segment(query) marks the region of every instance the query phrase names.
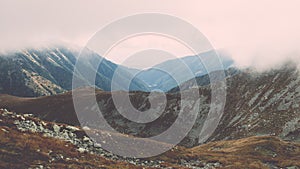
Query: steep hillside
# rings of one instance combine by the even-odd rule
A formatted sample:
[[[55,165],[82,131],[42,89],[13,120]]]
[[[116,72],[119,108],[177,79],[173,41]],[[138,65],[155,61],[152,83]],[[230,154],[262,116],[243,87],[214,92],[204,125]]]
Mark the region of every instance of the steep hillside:
[[[219,127],[220,133],[225,133],[230,130],[232,134],[230,137],[236,138],[237,137],[241,137],[247,133],[247,135],[269,134],[276,135],[294,140],[300,140],[299,134],[300,130],[300,109],[299,105],[300,101],[300,79],[299,70],[295,67],[289,67],[287,64],[284,68],[277,70],[272,70],[261,74],[255,73],[246,73],[240,74],[232,78],[228,83],[229,88],[228,97],[233,98],[231,101],[236,104],[227,104],[227,112],[224,114],[223,119]],[[220,139],[228,137],[221,134],[215,137]],[[236,131],[232,131],[233,128]]]
[[[81,50],[58,46],[54,46],[49,48],[29,49],[25,49],[20,51],[12,52],[0,56],[0,93],[10,94],[17,96],[40,96],[58,94],[72,89],[72,80],[74,69],[77,59],[78,54]],[[99,55],[91,51],[83,53],[86,55],[82,57],[84,61],[81,66],[87,69],[97,72],[95,82],[96,86],[101,89],[109,91],[111,88],[111,83],[112,77],[118,65],[100,57]],[[142,82],[137,79],[132,81],[131,86],[131,90],[140,90],[147,91],[147,86]],[[131,79],[131,75],[125,68],[118,72],[120,77]],[[85,80],[86,77],[75,74],[78,79]],[[95,62],[100,60],[103,59],[100,65],[94,65]]]
[[[224,114],[216,131],[211,138],[211,140],[219,140],[234,139],[257,135],[275,135],[290,140],[295,140],[300,141],[300,109],[299,105],[300,101],[300,76],[298,67],[290,62],[280,67],[263,72],[257,72],[251,69],[243,71],[241,71],[235,75],[227,78],[227,96]],[[186,83],[182,84],[182,89],[188,90],[190,88],[194,88],[198,85],[186,81]]]

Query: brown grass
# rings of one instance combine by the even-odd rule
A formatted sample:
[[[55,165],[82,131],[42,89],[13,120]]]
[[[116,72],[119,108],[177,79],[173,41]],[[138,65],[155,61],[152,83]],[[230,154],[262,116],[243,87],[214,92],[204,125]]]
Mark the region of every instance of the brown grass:
[[[292,166],[296,166],[300,167],[300,144],[283,141],[276,137],[268,136],[250,137],[236,140],[212,142],[192,148],[186,148],[178,146],[167,152],[159,156],[150,158],[152,160],[164,160],[163,167],[182,168],[179,164],[182,158],[187,161],[196,160],[200,161],[199,166],[203,166],[207,163],[219,163],[223,166],[220,168],[247,168],[251,169],[260,168],[270,168],[269,165],[274,165],[282,168]],[[143,167],[133,165],[125,162],[108,159],[98,155],[86,153],[79,153],[76,147],[70,143],[53,138],[43,137],[40,133],[23,132],[19,131],[13,123],[13,119],[9,117],[4,117],[0,115],[0,168],[26,168],[41,165],[53,168],[129,168],[134,169]],[[57,158],[62,155],[65,158]],[[56,161],[51,161],[54,157]],[[33,118],[31,120],[38,120]]]
[[[164,160],[173,159],[173,163],[174,162],[179,159],[197,159],[205,163],[213,163],[218,162],[222,164],[223,168],[249,168],[254,169],[269,168],[268,165],[275,165],[279,167],[297,166],[300,167],[300,144],[283,141],[275,137],[265,136],[255,137],[251,137],[237,140],[225,141],[212,142],[207,144],[195,147],[190,149],[180,148],[172,152],[168,152],[161,156]]]

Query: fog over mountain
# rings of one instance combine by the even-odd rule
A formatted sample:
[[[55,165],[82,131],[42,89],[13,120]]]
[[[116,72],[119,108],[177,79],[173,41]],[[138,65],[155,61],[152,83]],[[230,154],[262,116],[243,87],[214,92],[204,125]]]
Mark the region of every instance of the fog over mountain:
[[[235,62],[242,67],[251,66],[255,66],[260,69],[268,68],[281,63],[287,58],[292,58],[299,61],[300,27],[298,20],[299,12],[298,8],[300,2],[296,0],[292,0],[287,3],[280,1],[263,1],[257,0],[246,2],[232,0],[221,2],[216,0],[210,1],[189,1],[189,3],[177,1],[175,2],[169,0],[162,2],[160,1],[142,2],[138,0],[134,0],[129,6],[127,2],[120,2],[115,0],[103,3],[103,1],[93,1],[87,5],[85,1],[68,1],[60,2],[54,1],[48,2],[33,0],[22,2],[15,0],[4,0],[0,2],[0,21],[1,25],[0,30],[0,50],[18,49],[25,47],[35,47],[48,42],[56,43],[61,41],[76,44],[83,47],[93,35],[97,31],[107,24],[119,18],[137,13],[152,12],[163,13],[173,15],[188,21],[196,27],[206,36],[216,49],[223,49],[228,51],[232,56]],[[129,50],[132,51],[136,50],[141,43],[137,41],[124,46],[123,50],[118,53],[125,53]],[[179,56],[186,56],[191,54],[184,54],[173,47],[173,51]],[[156,41],[161,48],[167,44]],[[144,42],[151,41],[145,37]],[[115,57],[125,57],[125,55],[118,55]]]

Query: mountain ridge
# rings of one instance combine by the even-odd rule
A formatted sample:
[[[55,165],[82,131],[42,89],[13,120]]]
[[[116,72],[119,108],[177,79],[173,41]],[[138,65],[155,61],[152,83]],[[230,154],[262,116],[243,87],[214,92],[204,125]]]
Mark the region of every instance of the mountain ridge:
[[[108,91],[112,90],[111,86],[113,77],[118,77],[114,82],[115,90],[126,90],[126,83],[129,79],[133,79],[129,83],[129,90],[145,91],[149,91],[157,89],[165,92],[189,79],[190,76],[195,77],[206,74],[204,66],[198,58],[208,58],[216,53],[211,51],[194,56],[190,56],[166,61],[146,70],[140,70],[126,67],[122,65],[118,65],[102,57],[96,53],[88,49],[83,49],[71,47],[67,47],[62,45],[54,45],[49,47],[37,48],[27,48],[20,50],[12,51],[0,54],[0,93],[5,93],[18,96],[25,96],[30,97],[35,96],[52,95],[62,93],[73,89],[72,82],[73,77],[81,82],[86,81],[88,76],[93,73],[96,73],[95,81],[90,83],[95,85],[95,87]],[[227,56],[221,56],[226,69],[234,62]],[[192,74],[188,76],[182,76],[182,72],[186,72],[185,69],[190,69]],[[180,69],[176,62],[184,63],[187,67]],[[80,69],[82,69],[80,73],[74,73],[75,65]],[[177,83],[172,76],[180,77]],[[82,75],[81,72],[91,72],[87,75]],[[167,72],[156,71],[156,69],[160,69]],[[175,70],[173,64],[177,65]],[[77,59],[80,53],[80,60]],[[96,65],[97,62],[101,65]]]
[[[217,128],[208,141],[229,140],[260,135],[274,135],[286,140],[299,141],[300,129],[299,123],[300,117],[300,106],[298,106],[300,101],[300,83],[299,70],[295,67],[288,66],[262,73],[258,73],[246,71],[227,77],[227,100],[222,118]],[[145,125],[132,122],[125,118],[117,111],[111,98],[111,93],[104,91],[96,91],[96,97],[103,115],[106,119],[117,131],[141,137],[147,137],[159,134],[168,128],[173,120],[177,118],[178,113],[181,108],[177,101],[182,101],[180,98],[180,93],[167,93],[168,100],[166,109],[158,119]],[[68,124],[79,125],[73,105],[72,96],[71,91],[61,95],[30,99],[11,97],[7,97],[7,95],[0,95],[0,107],[21,113],[32,113],[45,120],[62,122]],[[183,92],[199,92],[202,102],[196,122],[191,130],[181,144],[189,147],[197,145],[202,125],[210,108],[210,85],[189,89]],[[139,109],[147,106],[148,92],[131,92],[130,97],[133,105]],[[90,104],[87,108],[85,113],[90,113],[91,119],[98,119],[92,114],[94,105]],[[83,95],[81,99],[89,103],[88,96]],[[121,95],[126,94],[126,91],[115,91],[115,93]],[[98,126],[96,121],[89,121],[91,126]],[[83,94],[87,89],[83,89]],[[61,113],[64,113],[63,117]]]
[[[78,74],[74,74],[74,68],[77,60],[78,51],[69,50],[65,48],[46,48],[44,49],[31,49],[15,52],[11,52],[7,55],[0,55],[0,93],[5,93],[20,96],[37,96],[58,94],[72,89],[72,76],[78,76]],[[113,63],[107,60],[103,59],[101,64],[96,74],[96,86],[104,90],[110,90],[111,78],[117,66]],[[81,65],[90,70],[94,60],[102,59],[97,53],[90,52],[90,55],[86,56],[86,62]],[[141,81],[133,80],[131,86],[133,90],[147,90],[147,88]],[[130,75],[125,72],[121,72],[124,77],[130,78]],[[78,79],[84,80],[85,77],[78,77]]]

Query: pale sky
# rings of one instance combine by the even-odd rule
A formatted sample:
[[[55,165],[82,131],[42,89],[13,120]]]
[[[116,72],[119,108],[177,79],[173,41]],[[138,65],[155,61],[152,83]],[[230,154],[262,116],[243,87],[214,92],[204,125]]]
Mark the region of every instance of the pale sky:
[[[283,61],[288,58],[292,58],[296,61],[299,61],[300,46],[300,0],[250,0],[246,1],[240,0],[205,0],[184,1],[166,0],[132,0],[128,1],[114,0],[43,0],[0,0],[0,49],[5,50],[18,49],[24,47],[28,47],[37,46],[44,43],[71,43],[76,45],[83,46],[92,36],[96,32],[105,25],[119,18],[139,13],[150,12],[162,13],[172,15],[183,19],[192,24],[196,27],[206,36],[216,49],[223,49],[230,53],[238,65],[243,66],[255,66],[259,68],[263,68],[275,65]],[[124,43],[118,49],[111,57],[116,62],[124,62],[126,56],[118,56],[124,53],[133,53],[127,51],[139,51],[143,45],[148,44],[150,40],[137,38]],[[177,56],[188,55],[189,53],[173,46],[175,43],[163,40],[159,40],[160,42],[152,44],[178,50],[166,51]],[[148,48],[152,48],[151,44]]]

